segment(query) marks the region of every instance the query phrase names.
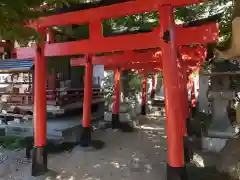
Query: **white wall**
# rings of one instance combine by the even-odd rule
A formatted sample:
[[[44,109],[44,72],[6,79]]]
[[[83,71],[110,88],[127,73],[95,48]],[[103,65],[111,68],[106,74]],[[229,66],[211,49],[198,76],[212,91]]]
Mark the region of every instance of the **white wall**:
[[[99,81],[100,85],[103,83],[101,83],[103,81],[104,77],[104,65],[94,65],[93,70],[93,84],[98,84],[98,76],[100,81],[100,82]]]

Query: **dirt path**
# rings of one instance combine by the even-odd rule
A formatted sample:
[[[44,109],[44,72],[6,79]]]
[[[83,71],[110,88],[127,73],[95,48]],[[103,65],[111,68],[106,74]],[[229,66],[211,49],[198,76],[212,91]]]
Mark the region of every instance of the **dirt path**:
[[[93,139],[104,141],[105,145],[103,149],[97,151],[87,152],[82,151],[79,147],[74,148],[71,152],[66,152],[56,155],[50,156],[49,159],[48,166],[51,171],[47,177],[34,178],[30,176],[31,168],[31,163],[23,164],[19,167],[6,170],[7,174],[0,172],[0,180],[77,180],[155,180],[159,180],[164,179],[165,175],[166,155],[166,148],[165,123],[163,119],[159,121],[159,117],[150,117],[147,119],[141,118],[139,129],[132,133],[125,133],[118,131],[107,130],[105,131],[96,131],[93,135]]]

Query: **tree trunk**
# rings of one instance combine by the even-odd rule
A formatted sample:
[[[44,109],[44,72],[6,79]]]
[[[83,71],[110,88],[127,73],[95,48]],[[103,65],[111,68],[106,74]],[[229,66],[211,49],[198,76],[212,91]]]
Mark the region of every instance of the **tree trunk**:
[[[240,0],[233,0],[233,8],[234,6],[233,11],[233,19],[237,17],[240,17]]]
[[[240,0],[233,0],[233,11],[232,22],[231,39],[229,39],[229,47],[223,49],[225,50],[217,49],[216,48],[216,52],[218,52],[218,56],[221,58],[226,59],[233,59],[240,56],[240,36],[238,35],[240,30]]]

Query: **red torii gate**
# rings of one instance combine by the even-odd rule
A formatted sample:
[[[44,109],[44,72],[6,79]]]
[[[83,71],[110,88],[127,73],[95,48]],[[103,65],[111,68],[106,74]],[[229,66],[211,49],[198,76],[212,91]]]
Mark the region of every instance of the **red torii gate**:
[[[135,51],[127,51],[100,56],[94,56],[92,62],[94,64],[102,64],[107,65],[111,64],[116,65],[121,63],[123,64],[128,63],[134,61],[134,62],[159,61],[159,59],[162,55],[162,50],[158,48],[159,49],[152,49],[139,51],[141,50]],[[193,60],[191,61],[199,61],[199,62],[203,61],[206,57],[206,47],[202,45],[196,45],[192,47],[185,46],[181,46],[177,49],[179,49],[179,57],[185,61]],[[74,66],[81,66],[85,65],[85,61],[84,57],[80,58],[71,58],[71,65]]]
[[[160,62],[152,61],[148,61],[144,62],[132,62],[127,64],[123,64],[121,63],[117,65],[112,64],[108,65],[105,66],[105,70],[114,70],[116,74],[118,74],[118,71],[123,70],[130,70],[130,69],[134,70],[138,70],[138,72],[145,75],[145,74],[150,73],[154,73],[162,71],[162,66]],[[185,71],[190,70],[194,68],[199,67],[201,63],[204,59],[200,60],[202,61],[189,61],[189,60],[181,62],[182,66],[184,66],[184,70],[186,70],[182,72],[182,80],[178,82],[183,91],[182,95],[183,99],[183,103],[185,103],[185,105],[183,115],[185,117],[189,117],[188,101],[187,92],[187,79]],[[119,112],[119,110],[114,110],[113,113],[112,121],[119,121],[118,116]],[[117,97],[119,93],[118,93],[120,86],[116,87],[120,83],[116,81],[116,77],[115,76],[115,90],[118,91],[114,95],[115,99]],[[142,103],[143,101],[142,105],[142,115],[145,115],[146,103],[146,99],[145,101],[143,96]],[[116,102],[116,99],[114,102],[114,107],[118,106],[119,102]],[[153,79],[152,86],[154,87],[155,85],[154,77]],[[186,131],[184,127],[184,133],[186,136]],[[147,93],[144,91],[143,92],[143,95]],[[144,88],[144,83],[143,85],[143,90],[144,90],[146,90]],[[155,88],[152,90],[155,91]],[[118,113],[114,113],[114,112],[118,112]],[[120,76],[118,75],[116,75],[116,76]],[[119,122],[116,123],[119,124]],[[144,80],[143,83],[145,82]]]
[[[142,89],[142,94],[141,111],[141,115],[146,115],[147,99],[147,77],[148,73],[153,72],[158,72],[162,71],[162,67],[160,62],[153,62],[149,61],[151,62],[131,63],[127,64],[123,65],[124,64],[118,65],[109,65],[104,67],[105,70],[113,70],[115,71],[114,84],[114,97],[112,119],[112,128],[120,128],[119,114],[120,112],[119,113],[120,106],[119,108],[120,103],[120,99],[119,95],[120,89],[120,79],[118,78],[120,75],[120,70],[140,70],[142,71],[138,73],[141,74],[143,74]]]
[[[141,114],[146,116],[147,98],[147,74],[150,72],[158,72],[162,71],[162,67],[160,59],[162,55],[162,51],[154,49],[155,50],[134,51],[130,51],[122,53],[118,53],[104,56],[97,56],[93,57],[92,64],[101,64],[105,65],[105,70],[115,70],[114,83],[114,97],[112,117],[112,128],[115,129],[121,128],[121,124],[119,120],[120,88],[120,70],[139,70],[137,71],[145,76],[142,83],[142,95]],[[187,80],[186,76],[185,71],[190,71],[196,68],[199,68],[201,63],[206,59],[207,55],[207,48],[202,45],[196,45],[192,47],[184,46],[179,48],[179,59],[180,66],[183,66],[181,73],[182,78],[179,82],[181,89],[182,93],[183,111],[180,119],[186,119],[190,117],[190,113],[188,105]],[[71,58],[71,66],[83,66],[86,58]],[[190,162],[191,155],[190,155],[188,146],[186,144],[184,154],[186,162]],[[187,136],[186,122],[184,120],[182,123],[182,127],[178,127],[183,131],[183,136]],[[154,96],[155,90],[155,80],[153,76],[152,86],[153,86],[151,95]]]
[[[100,64],[105,65],[105,70],[115,70],[115,79],[116,81],[118,76],[118,71],[123,70],[128,70],[130,69],[139,70],[143,73],[147,73],[151,72],[153,73],[162,71],[161,62],[159,64],[159,60],[162,55],[162,51],[159,49],[149,49],[151,50],[133,51],[129,51],[117,53],[112,54],[103,56],[94,56],[92,62],[94,64]],[[207,50],[206,46],[202,45],[196,45],[192,47],[186,46],[180,46],[178,49],[179,54],[179,58],[183,60],[184,69],[187,71],[200,66],[201,62],[205,60],[207,56]],[[119,111],[118,109],[119,100],[117,97],[120,91],[118,87],[114,89],[116,92],[114,96],[115,101],[113,107],[118,107],[113,109],[113,113],[112,118],[112,128],[119,128],[120,123],[119,122]],[[70,62],[72,66],[84,66],[86,61],[84,57],[80,58],[72,58]],[[153,74],[152,81],[152,86],[153,88],[151,94],[152,99],[155,94],[155,78]],[[189,112],[187,108],[185,116],[189,117]],[[146,103],[142,106],[143,114],[145,114],[144,108]],[[115,81],[115,88],[119,82]],[[185,95],[187,95],[187,89],[185,89]],[[186,105],[187,107],[187,102]]]
[[[41,18],[33,24],[37,31],[43,33],[44,41],[46,34],[45,29],[54,26],[61,26],[74,24],[89,23],[90,29],[90,39],[86,40],[70,42],[48,44],[40,43],[34,48],[17,49],[16,52],[18,58],[35,58],[35,77],[34,116],[34,139],[33,164],[32,174],[37,175],[47,171],[47,153],[45,148],[46,144],[46,94],[45,90],[46,80],[46,62],[44,56],[63,56],[81,54],[87,54],[85,82],[84,92],[85,90],[84,103],[85,107],[83,111],[83,131],[81,144],[85,146],[89,145],[91,132],[90,127],[90,112],[92,80],[92,54],[98,52],[126,51],[136,49],[146,49],[158,47],[162,47],[162,62],[165,90],[165,96],[167,127],[168,158],[167,179],[187,179],[184,160],[183,145],[183,140],[179,126],[184,120],[178,117],[182,110],[181,104],[182,100],[178,84],[178,75],[183,68],[178,68],[177,63],[177,45],[205,43],[217,40],[218,34],[218,28],[216,23],[210,23],[196,27],[184,27],[175,25],[173,12],[174,7],[199,3],[199,0],[170,0],[167,2],[164,0],[150,0],[148,1],[140,0],[128,2],[104,7],[68,13]],[[103,37],[102,32],[101,21],[105,19],[144,12],[147,12],[157,10],[161,18],[161,23],[160,27],[148,33],[129,35],[114,37]],[[166,34],[170,34],[169,39],[164,38]]]

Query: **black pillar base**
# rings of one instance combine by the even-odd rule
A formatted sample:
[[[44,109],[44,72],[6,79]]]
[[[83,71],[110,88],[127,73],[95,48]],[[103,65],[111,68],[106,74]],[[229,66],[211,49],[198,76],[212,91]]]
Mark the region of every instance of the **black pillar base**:
[[[146,115],[146,104],[143,104],[141,107],[141,115]]]
[[[193,119],[195,117],[197,112],[197,108],[195,107],[191,107],[191,115]]]
[[[31,157],[31,152],[33,149],[33,145],[34,147],[33,142],[33,138],[31,137],[26,137],[25,140],[25,151],[26,149],[25,154],[25,158],[30,159]]]
[[[47,165],[47,154],[46,147],[34,147],[32,155],[32,176],[40,176],[48,172]]]
[[[91,127],[82,127],[81,133],[80,136],[80,146],[84,147],[88,147],[90,145],[91,141]]]
[[[184,139],[184,157],[185,163],[190,163],[193,159],[193,152],[190,141],[191,141],[189,137],[187,136],[185,136]]]
[[[188,178],[186,169],[185,165],[184,167],[170,167],[172,166],[167,165],[167,180],[188,180]]]
[[[152,90],[151,93],[150,98],[153,99],[155,98],[155,90]]]
[[[186,125],[187,135],[189,136],[184,136],[184,153],[185,163],[190,163],[191,161],[192,159],[193,161],[193,152],[191,140],[191,136],[193,135],[192,131],[192,127],[190,118],[188,116],[186,119]]]
[[[119,118],[119,114],[112,114],[112,122],[111,120],[112,124],[111,122],[112,129],[120,129],[121,128],[121,124]]]

